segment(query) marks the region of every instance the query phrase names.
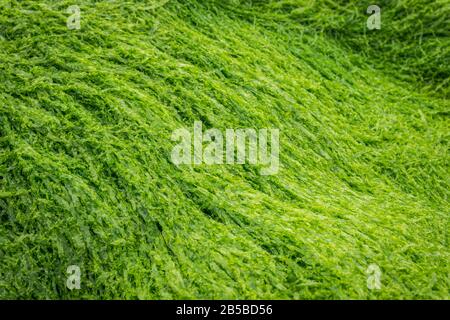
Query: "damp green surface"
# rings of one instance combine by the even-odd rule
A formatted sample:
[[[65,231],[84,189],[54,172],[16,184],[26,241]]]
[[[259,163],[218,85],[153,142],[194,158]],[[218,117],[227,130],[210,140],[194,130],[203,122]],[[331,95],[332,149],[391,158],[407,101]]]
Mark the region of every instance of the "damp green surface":
[[[450,299],[449,112],[450,44],[449,1],[381,1],[381,30],[367,30],[367,1],[290,1],[171,0],[159,8],[153,1],[0,1],[0,298],[10,299]],[[202,121],[204,128],[278,128],[280,132],[280,169],[277,175],[262,176],[258,165],[174,165],[171,159],[173,130],[193,127],[194,121]],[[81,271],[80,290],[69,290],[66,285],[68,266],[77,264]],[[81,8],[81,30],[67,29],[68,6],[76,4]],[[381,269],[381,289],[369,290],[367,268],[374,263]]]

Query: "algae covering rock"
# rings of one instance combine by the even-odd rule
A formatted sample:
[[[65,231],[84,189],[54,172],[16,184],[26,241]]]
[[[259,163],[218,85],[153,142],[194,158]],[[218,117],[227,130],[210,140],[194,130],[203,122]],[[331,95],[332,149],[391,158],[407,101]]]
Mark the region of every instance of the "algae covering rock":
[[[449,103],[448,96],[449,62],[448,1],[379,1],[381,28],[367,29],[368,7],[376,3],[332,1],[217,1],[213,0],[127,1],[0,1],[0,299],[449,299]],[[189,161],[174,163],[172,156],[178,142],[171,139],[173,134],[201,122],[203,137],[190,147]],[[239,141],[226,133],[240,130],[250,133]],[[277,140],[265,141],[261,130],[277,133]],[[209,150],[215,161],[205,161],[205,154],[194,150]],[[260,174],[270,163],[277,167],[268,175]],[[233,144],[229,155],[225,144]]]

